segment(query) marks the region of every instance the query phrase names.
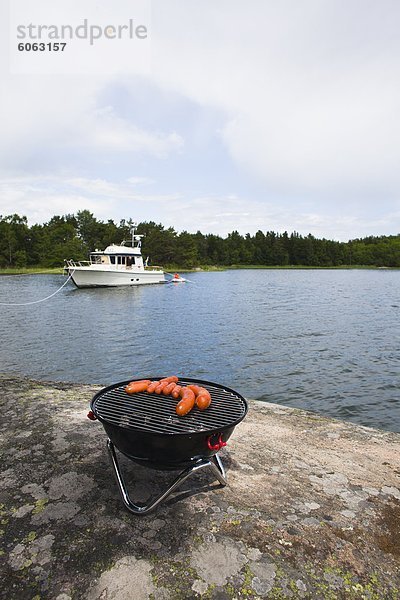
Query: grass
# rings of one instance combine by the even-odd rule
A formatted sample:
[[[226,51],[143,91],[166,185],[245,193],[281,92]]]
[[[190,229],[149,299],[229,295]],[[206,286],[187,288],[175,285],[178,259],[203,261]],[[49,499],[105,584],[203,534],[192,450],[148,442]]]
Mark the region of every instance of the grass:
[[[241,265],[233,265],[225,268],[236,269],[293,269],[330,269],[328,270],[335,269],[378,269],[379,267],[375,265],[340,265],[336,266],[298,265]]]
[[[338,266],[294,265],[260,265],[234,264],[225,266],[217,265],[201,265],[197,267],[185,267],[174,265],[167,265],[163,270],[170,272],[177,272],[182,271],[186,272],[207,271],[222,271],[230,269],[251,269],[255,270],[258,269],[281,270],[300,270],[298,269],[307,270],[313,269],[324,270],[338,270],[361,269],[379,269],[380,267],[373,265],[342,265]],[[397,268],[395,267],[384,267],[387,268]]]
[[[63,268],[56,268],[34,267],[22,267],[20,268],[14,268],[0,269],[0,275],[21,275],[42,274],[63,274]]]
[[[163,267],[166,272],[186,272],[209,271],[223,271],[231,267],[216,265],[199,265],[195,267],[194,266],[190,266],[174,265],[168,264]]]

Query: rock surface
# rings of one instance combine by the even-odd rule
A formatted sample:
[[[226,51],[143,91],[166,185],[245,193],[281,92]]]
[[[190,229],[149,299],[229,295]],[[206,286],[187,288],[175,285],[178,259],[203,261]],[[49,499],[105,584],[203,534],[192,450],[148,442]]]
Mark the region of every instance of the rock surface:
[[[106,436],[100,423],[87,420],[88,403],[98,387],[43,383],[5,376],[0,378],[2,413],[1,431],[2,455],[0,482],[2,560],[0,597],[8,600],[71,599],[107,599],[122,600],[202,598],[220,600],[237,598],[400,599],[400,435],[366,428],[275,405],[250,402],[250,411],[220,454],[228,475],[228,486],[221,487],[206,468],[191,477],[152,514],[136,517],[122,506],[105,446]],[[140,501],[165,488],[177,474],[148,470],[121,457],[121,462],[132,498]]]

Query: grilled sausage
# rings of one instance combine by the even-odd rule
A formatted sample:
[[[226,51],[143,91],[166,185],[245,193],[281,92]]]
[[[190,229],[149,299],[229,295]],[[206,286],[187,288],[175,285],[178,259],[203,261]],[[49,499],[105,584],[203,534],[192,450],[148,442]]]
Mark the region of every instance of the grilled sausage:
[[[211,400],[211,396],[207,389],[201,386],[193,385],[186,386],[195,393],[196,397],[195,401],[197,406],[200,410],[204,410],[210,406]]]
[[[154,393],[155,389],[157,388],[160,383],[160,381],[152,381],[146,391],[149,393]]]
[[[190,412],[194,406],[195,402],[195,396],[194,392],[186,387],[183,387],[180,392],[181,399],[179,403],[177,404],[176,408],[176,412],[179,416],[183,416]]]
[[[198,395],[205,396],[209,399],[211,403],[211,396],[209,392],[206,388],[202,387],[200,387]]]
[[[211,397],[208,393],[208,395],[202,394],[197,395],[195,401],[197,407],[202,411],[206,409],[210,406],[211,402]]]
[[[155,393],[157,394],[161,394],[161,393],[165,387],[169,385],[170,382],[165,380],[161,380],[159,383],[159,384],[155,389]]]
[[[139,381],[135,381],[131,382],[125,387],[125,391],[129,394],[132,394],[146,391],[151,382],[150,380],[143,380]]]
[[[182,386],[178,385],[176,385],[174,389],[173,389],[171,394],[173,398],[178,398],[180,396],[180,392],[182,388]]]
[[[168,394],[169,396],[176,386],[176,384],[174,381],[169,383],[165,386],[162,391],[162,394],[167,396]]]
[[[170,377],[163,378],[159,381],[162,382],[166,381],[169,382],[178,382],[178,377],[176,376],[168,376]]]
[[[187,386],[187,388],[192,390],[195,394],[197,396],[203,388],[197,385],[191,384]]]

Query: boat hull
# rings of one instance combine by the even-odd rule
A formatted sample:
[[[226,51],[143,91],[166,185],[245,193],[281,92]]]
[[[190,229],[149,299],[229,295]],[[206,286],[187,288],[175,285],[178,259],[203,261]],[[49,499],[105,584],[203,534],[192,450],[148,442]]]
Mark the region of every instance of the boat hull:
[[[137,272],[130,270],[122,270],[116,271],[96,269],[92,267],[76,267],[68,269],[68,273],[71,277],[75,285],[79,288],[102,287],[133,286],[165,283],[165,279],[163,271],[143,271]]]

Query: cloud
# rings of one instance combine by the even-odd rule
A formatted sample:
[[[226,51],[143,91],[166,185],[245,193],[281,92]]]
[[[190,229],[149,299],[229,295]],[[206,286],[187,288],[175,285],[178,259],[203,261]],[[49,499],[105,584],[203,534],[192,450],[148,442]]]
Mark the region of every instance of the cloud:
[[[157,158],[165,158],[171,151],[180,150],[184,144],[183,138],[175,132],[166,134],[162,132],[150,132],[142,129],[117,115],[112,107],[107,106],[92,112],[81,131],[82,138],[77,143],[96,152],[105,152],[110,155],[115,152],[138,153],[149,154]]]
[[[55,215],[63,215],[85,209],[89,210],[100,220],[112,219],[116,220],[132,218],[139,221],[146,220],[153,220],[162,221],[172,204],[181,202],[179,194],[138,193],[134,185],[126,180],[118,182],[114,182],[102,179],[78,178],[71,178],[57,175],[51,176],[44,176],[1,178],[0,183],[0,212],[3,216],[17,212],[28,217],[29,224],[43,223],[49,220]]]
[[[243,235],[247,233],[253,234],[259,230],[265,231],[288,232],[296,231],[303,235],[310,233],[316,236],[345,241],[357,237],[392,231],[393,223],[400,220],[400,210],[389,212],[376,218],[367,213],[362,217],[332,210],[328,215],[324,209],[317,211],[304,211],[295,206],[281,206],[274,202],[267,202],[230,194],[196,195],[183,195],[178,192],[159,193],[150,189],[145,193],[140,188],[140,184],[133,184],[131,180],[146,179],[139,176],[119,181],[110,181],[105,179],[73,178],[58,176],[37,176],[6,178],[0,179],[0,193],[1,203],[0,212],[3,216],[17,212],[21,215],[27,215],[29,224],[44,223],[56,215],[75,213],[83,209],[89,210],[100,220],[112,219],[116,221],[132,218],[137,221],[154,221],[162,223],[166,227],[174,227],[177,232],[183,231],[209,233],[225,236],[235,230]],[[157,181],[149,187],[157,187]]]
[[[192,2],[186,11],[178,1],[157,7],[155,40],[156,50],[156,75],[161,84],[189,96],[196,102],[218,106],[225,111],[226,119],[221,129],[221,136],[234,161],[241,167],[281,193],[314,194],[347,190],[360,197],[371,188],[397,194],[400,182],[400,170],[396,167],[400,158],[400,125],[397,108],[400,102],[399,59],[400,42],[395,30],[400,16],[400,6],[388,1],[381,4],[360,2],[314,1],[277,3],[256,1],[246,10],[241,3],[222,1],[206,7]]]
[[[128,182],[133,184],[136,185],[147,185],[155,183],[155,180],[151,178],[147,177],[141,177],[135,176],[137,177],[128,177],[127,180]]]
[[[39,222],[61,212],[88,208],[99,218],[153,220],[182,229],[225,234],[237,228],[241,233],[263,230],[293,231],[343,239],[369,234],[390,233],[400,231],[400,123],[397,110],[400,102],[399,67],[400,41],[397,30],[400,14],[400,4],[387,0],[378,3],[367,0],[316,0],[269,2],[254,0],[249,6],[238,0],[203,1],[153,0],[151,30],[152,70],[139,78],[126,72],[111,76],[99,73],[87,76],[16,76],[1,75],[5,92],[0,99],[1,132],[0,151],[3,180],[0,213],[17,212]],[[75,17],[80,19],[80,8],[74,3]]]
[[[59,185],[66,185],[76,190],[79,190],[85,193],[99,197],[107,197],[110,201],[116,198],[127,199],[140,196],[136,189],[145,184],[150,185],[155,182],[145,177],[130,177],[121,182],[113,182],[103,179],[95,179],[80,177],[74,177],[72,178],[58,179]]]
[[[64,181],[56,177],[17,177],[0,179],[0,194],[1,200],[0,211],[3,216],[17,212],[21,216],[28,216],[28,221],[30,225],[37,223],[41,224],[49,220],[55,215],[62,215],[74,213],[84,208],[96,212],[106,212],[108,203],[99,201],[98,197],[93,197],[69,190]]]
[[[72,171],[79,171],[85,164],[89,168],[97,168],[105,162],[111,163],[123,155],[132,156],[150,156],[158,160],[167,158],[172,153],[181,151],[184,146],[184,138],[178,133],[170,130],[167,122],[164,130],[153,131],[139,126],[128,117],[121,117],[112,106],[101,105],[101,94],[104,87],[104,80],[90,78],[83,82],[76,77],[52,78],[41,76],[42,85],[38,85],[37,77],[6,78],[7,93],[0,96],[0,111],[2,123],[2,134],[0,140],[0,157],[3,171],[23,171],[65,170],[65,164]]]

